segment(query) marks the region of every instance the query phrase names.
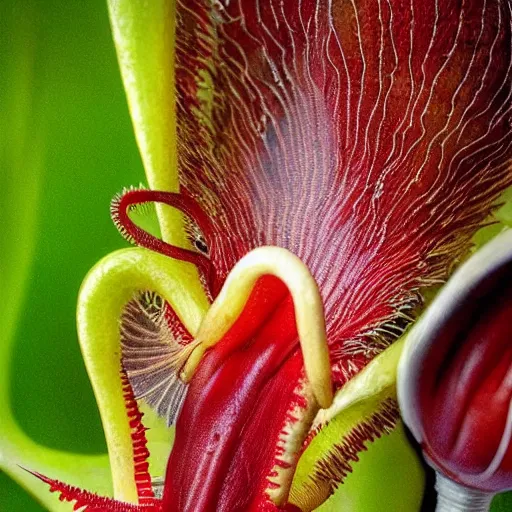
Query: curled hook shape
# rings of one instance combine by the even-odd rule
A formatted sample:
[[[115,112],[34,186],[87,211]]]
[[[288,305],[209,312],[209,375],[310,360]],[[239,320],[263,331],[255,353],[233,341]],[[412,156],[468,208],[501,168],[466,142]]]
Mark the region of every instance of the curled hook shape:
[[[272,275],[280,279],[288,288],[294,303],[298,335],[303,355],[306,375],[318,404],[325,409],[332,404],[332,380],[322,300],[317,284],[306,265],[296,256],[285,248],[266,246],[252,250],[238,262],[228,276],[222,289],[203,320],[196,338],[199,344],[189,358],[180,377],[185,381],[190,381],[205,351],[221,340],[241,314],[258,279],[265,275]]]
[[[111,215],[114,222],[123,237],[137,245],[165,255],[172,258],[192,263],[197,266],[203,275],[211,291],[215,285],[216,279],[215,269],[209,258],[198,252],[169,244],[152,235],[136,225],[128,215],[129,208],[139,204],[152,202],[165,204],[177,209],[192,218],[204,233],[209,233],[211,228],[210,222],[208,217],[194,200],[182,194],[176,193],[143,189],[135,189],[126,191],[120,195],[115,196],[111,204]]]

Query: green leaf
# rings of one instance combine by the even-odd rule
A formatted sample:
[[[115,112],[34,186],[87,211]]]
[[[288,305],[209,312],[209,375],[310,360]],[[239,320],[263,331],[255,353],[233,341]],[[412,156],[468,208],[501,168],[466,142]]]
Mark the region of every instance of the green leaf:
[[[497,495],[494,499],[491,506],[491,512],[510,512],[512,509],[512,492],[509,492]]]
[[[39,496],[42,503],[51,511],[63,511],[69,508],[48,492],[47,487],[21,468],[38,468],[60,478],[104,492],[109,492],[108,460],[103,456],[89,456],[69,454],[47,448],[32,441],[20,428],[15,420],[10,402],[12,352],[18,323],[22,310],[33,260],[38,224],[39,202],[44,173],[45,145],[44,134],[41,130],[41,111],[35,108],[33,82],[35,45],[34,34],[34,13],[27,5],[22,5],[18,11],[11,11],[7,22],[12,28],[13,38],[6,54],[5,70],[9,79],[1,97],[0,125],[10,129],[3,131],[0,141],[0,186],[2,202],[2,228],[0,232],[0,265],[1,271],[0,292],[3,299],[0,304],[0,468],[28,490]]]
[[[367,450],[358,453],[359,461],[351,463],[352,472],[345,477],[344,482],[324,504],[316,509],[322,512],[341,510],[352,511],[377,512],[390,510],[407,512],[419,509],[424,486],[424,475],[416,456],[405,436],[401,422],[390,434],[383,434],[378,440],[365,442]],[[323,467],[327,462],[334,446],[341,443],[349,434],[363,422],[370,422],[383,400],[396,399],[396,372],[404,341],[403,337],[374,359],[357,375],[346,384],[336,395],[332,406],[326,410],[321,410],[315,421],[322,429],[301,456],[292,486],[291,497],[295,503],[302,503],[301,497],[311,493],[311,477],[320,463]],[[318,489],[318,497],[329,491],[328,484],[313,488]]]
[[[389,512],[410,512],[419,511],[424,484],[424,475],[415,453],[409,445],[401,421],[389,435],[385,435],[368,446],[368,451],[360,453],[358,463],[354,468],[354,472],[348,475],[343,485],[336,490],[332,497],[316,510],[320,512]]]

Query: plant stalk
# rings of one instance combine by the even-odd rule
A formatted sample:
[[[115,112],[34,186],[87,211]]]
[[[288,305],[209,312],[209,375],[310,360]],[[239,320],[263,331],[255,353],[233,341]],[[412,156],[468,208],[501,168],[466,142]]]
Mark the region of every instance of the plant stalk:
[[[436,512],[488,512],[493,497],[492,493],[485,492],[469,488],[457,483],[441,474],[437,472],[436,477],[436,489],[438,493],[438,498]]]

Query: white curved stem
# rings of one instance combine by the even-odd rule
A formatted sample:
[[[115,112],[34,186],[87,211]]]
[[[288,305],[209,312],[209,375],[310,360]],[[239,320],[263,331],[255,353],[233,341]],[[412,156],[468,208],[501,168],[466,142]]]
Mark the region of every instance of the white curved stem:
[[[441,474],[437,472],[436,477],[436,489],[438,493],[438,500],[436,512],[488,512],[494,494],[469,488],[457,483]]]

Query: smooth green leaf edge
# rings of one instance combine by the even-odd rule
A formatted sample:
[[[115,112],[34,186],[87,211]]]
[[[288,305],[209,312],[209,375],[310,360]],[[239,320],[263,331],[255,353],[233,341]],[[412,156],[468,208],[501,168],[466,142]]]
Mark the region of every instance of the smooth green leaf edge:
[[[124,86],[137,142],[150,188],[156,190],[179,191],[177,160],[174,65],[175,0],[155,0],[151,2],[143,2],[132,0],[107,0],[113,36]],[[163,239],[169,243],[177,245],[187,244],[184,230],[175,228],[182,222],[180,213],[164,205],[156,205]]]

